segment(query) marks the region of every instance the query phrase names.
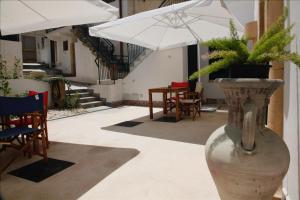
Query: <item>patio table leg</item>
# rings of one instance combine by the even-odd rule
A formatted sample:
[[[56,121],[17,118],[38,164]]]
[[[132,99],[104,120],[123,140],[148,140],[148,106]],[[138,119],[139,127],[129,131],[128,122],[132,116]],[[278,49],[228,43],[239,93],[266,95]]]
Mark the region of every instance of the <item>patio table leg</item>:
[[[176,92],[176,121],[179,121],[180,120],[180,116],[179,103],[179,94],[177,90]]]
[[[167,93],[164,92],[163,95],[163,113],[166,114],[167,114]]]
[[[150,115],[150,119],[153,119],[153,106],[152,97],[152,93],[153,92],[149,91],[149,107]]]

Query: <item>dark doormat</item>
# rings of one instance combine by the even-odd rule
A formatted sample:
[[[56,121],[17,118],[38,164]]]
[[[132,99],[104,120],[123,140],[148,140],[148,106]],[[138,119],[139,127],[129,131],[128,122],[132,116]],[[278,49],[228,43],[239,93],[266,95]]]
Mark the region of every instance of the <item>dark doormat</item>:
[[[133,127],[143,123],[144,122],[132,121],[126,121],[122,122],[114,125],[116,126],[131,127]]]
[[[153,120],[155,121],[164,122],[176,123],[177,121],[176,122],[176,117],[168,116],[164,116],[162,117],[161,117],[157,119]]]
[[[44,180],[53,175],[73,165],[74,163],[66,161],[49,158],[48,157],[48,162],[45,162],[43,159],[30,164],[15,170],[9,172],[9,174],[25,179],[35,182],[39,182]]]

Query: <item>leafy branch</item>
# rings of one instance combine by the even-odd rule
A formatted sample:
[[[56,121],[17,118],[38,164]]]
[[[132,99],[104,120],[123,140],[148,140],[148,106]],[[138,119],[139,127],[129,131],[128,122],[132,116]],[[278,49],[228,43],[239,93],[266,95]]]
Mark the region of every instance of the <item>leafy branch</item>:
[[[289,13],[286,7],[283,15],[277,19],[256,43],[252,51],[248,49],[247,44],[247,38],[243,37],[239,37],[237,30],[233,22],[230,20],[230,38],[220,38],[212,39],[203,43],[204,44],[214,51],[210,53],[208,57],[210,59],[217,59],[217,61],[212,63],[196,72],[190,76],[190,80],[198,78],[197,77],[206,75],[231,66],[238,63],[243,64],[261,64],[268,63],[272,61],[291,61],[300,67],[300,57],[297,53],[288,51],[287,52],[286,47],[294,40],[295,36],[291,34],[292,29],[294,28],[294,24],[285,27],[285,22]]]

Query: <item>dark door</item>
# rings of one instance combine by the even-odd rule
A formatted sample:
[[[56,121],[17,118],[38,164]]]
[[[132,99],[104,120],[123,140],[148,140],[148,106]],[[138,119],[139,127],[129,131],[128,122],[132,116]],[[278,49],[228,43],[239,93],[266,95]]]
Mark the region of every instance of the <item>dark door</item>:
[[[51,66],[54,67],[55,67],[56,59],[56,42],[52,40],[50,41],[51,55]]]
[[[197,45],[192,45],[188,46],[188,76],[192,75],[192,74],[198,70],[198,52]],[[195,91],[196,84],[197,80],[192,80],[194,81],[189,81],[190,89],[190,91]]]
[[[26,63],[33,63],[37,62],[36,49],[36,38],[31,36],[24,36],[26,35],[22,36],[22,44],[23,62]]]

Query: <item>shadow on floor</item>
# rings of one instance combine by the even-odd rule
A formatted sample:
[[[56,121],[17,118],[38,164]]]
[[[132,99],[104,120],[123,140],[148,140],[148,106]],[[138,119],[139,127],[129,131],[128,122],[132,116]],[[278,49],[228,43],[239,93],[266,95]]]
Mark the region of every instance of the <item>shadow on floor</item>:
[[[139,151],[135,149],[115,148],[96,146],[83,145],[51,142],[49,152],[48,150],[49,157],[75,163],[75,164],[64,170],[38,183],[33,182],[4,173],[2,176],[0,184],[0,192],[5,200],[13,199],[15,200],[20,199],[24,200],[35,199],[42,199],[53,200],[62,199],[66,200],[77,199],[101,181],[134,157],[139,154]],[[36,156],[31,159],[21,156],[9,168],[6,172],[16,169],[41,159],[42,158]]]
[[[179,121],[175,123],[154,121],[149,119],[149,115],[144,117],[132,120],[132,121],[145,122],[133,127],[124,127],[115,125],[107,127],[101,128],[109,131],[120,132],[135,135],[157,138],[163,139],[183,142],[196,144],[205,145],[208,138],[214,130],[226,123],[227,116],[227,112],[212,112],[214,113],[203,112],[199,118],[198,115],[194,122],[190,117],[185,117],[184,119]],[[153,118],[156,119],[162,116],[162,113],[156,113]]]

